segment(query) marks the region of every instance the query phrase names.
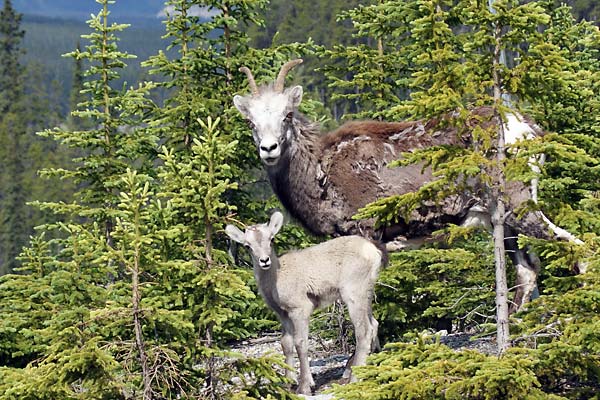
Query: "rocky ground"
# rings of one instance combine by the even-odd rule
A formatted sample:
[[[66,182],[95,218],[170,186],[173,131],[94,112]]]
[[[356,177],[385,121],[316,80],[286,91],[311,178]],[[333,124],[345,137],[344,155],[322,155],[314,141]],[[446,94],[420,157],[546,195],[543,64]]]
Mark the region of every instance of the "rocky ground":
[[[309,343],[309,350],[310,368],[316,385],[315,389],[315,395],[311,396],[304,396],[308,399],[317,400],[333,399],[331,395],[322,394],[321,392],[331,387],[333,383],[340,383],[341,379],[346,363],[350,357],[346,354],[340,354],[335,348],[334,340],[317,340],[311,337]],[[232,350],[239,352],[247,356],[259,357],[270,352],[275,352],[283,354],[280,345],[280,333],[270,333],[260,338],[243,341],[232,346]]]
[[[340,383],[346,363],[349,358],[349,354],[341,354],[333,340],[318,340],[311,337],[309,345],[309,352],[311,371],[316,384],[314,396],[305,396],[306,399],[317,400],[325,400],[334,399],[331,395],[322,393],[336,383]],[[475,340],[471,340],[473,335],[464,333],[454,334],[447,334],[443,331],[439,333],[441,342],[454,349],[475,349],[484,353],[491,354],[496,353],[496,346],[493,338],[482,338]],[[280,337],[280,333],[269,333],[259,338],[243,341],[235,344],[232,349],[248,356],[259,357],[269,352],[281,352]]]

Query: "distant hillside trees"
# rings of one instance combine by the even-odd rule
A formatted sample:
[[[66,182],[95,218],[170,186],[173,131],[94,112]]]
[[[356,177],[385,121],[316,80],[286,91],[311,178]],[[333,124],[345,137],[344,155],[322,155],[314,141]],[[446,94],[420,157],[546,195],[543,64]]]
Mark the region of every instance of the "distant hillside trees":
[[[35,226],[47,222],[45,214],[27,205],[28,202],[43,199],[62,200],[68,198],[71,190],[69,185],[56,185],[56,182],[46,182],[39,179],[38,172],[40,168],[60,164],[65,161],[64,153],[57,148],[55,144],[37,136],[36,132],[50,125],[58,125],[62,119],[62,111],[60,107],[60,89],[56,81],[48,81],[46,72],[43,65],[37,62],[31,62],[26,65],[21,61],[24,53],[23,39],[26,34],[21,25],[21,15],[15,12],[11,2],[7,0],[0,14],[0,157],[1,161],[0,176],[0,275],[10,272],[19,265],[17,257],[32,235]]]
[[[600,23],[600,5],[597,1],[593,0],[568,0],[563,3],[570,5],[572,9],[573,14],[579,19],[584,19],[591,22]]]
[[[5,0],[3,9],[0,13],[0,158],[2,165],[0,172],[0,274],[12,271],[17,264],[16,257],[27,240],[29,232],[28,227],[28,219],[25,202],[27,197],[26,188],[23,182],[26,168],[27,141],[26,134],[27,130],[23,98],[24,79],[23,68],[20,62],[20,57],[23,51],[21,46],[24,33],[20,26],[21,14],[16,13],[10,0]]]

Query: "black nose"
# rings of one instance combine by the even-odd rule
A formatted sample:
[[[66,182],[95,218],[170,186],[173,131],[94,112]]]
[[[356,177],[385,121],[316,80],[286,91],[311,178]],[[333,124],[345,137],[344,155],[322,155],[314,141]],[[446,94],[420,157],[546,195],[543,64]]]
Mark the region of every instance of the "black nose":
[[[270,261],[270,257],[266,257],[262,258],[259,258],[259,265],[262,267],[269,267],[271,263]]]
[[[274,143],[269,146],[260,145],[260,149],[266,152],[270,152],[274,150],[278,147],[278,144],[276,143]]]

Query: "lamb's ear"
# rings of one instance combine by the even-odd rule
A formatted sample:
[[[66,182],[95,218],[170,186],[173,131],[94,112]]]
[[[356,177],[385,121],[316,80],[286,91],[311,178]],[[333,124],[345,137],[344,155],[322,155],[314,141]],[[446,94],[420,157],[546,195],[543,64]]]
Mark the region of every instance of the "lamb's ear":
[[[283,225],[283,222],[284,218],[281,212],[275,211],[272,215],[270,219],[269,226],[270,231],[271,229],[272,236],[275,236],[279,231]]]
[[[289,105],[295,109],[299,106],[302,100],[303,92],[303,87],[298,85],[291,88],[288,91],[289,101],[288,99]]]
[[[244,244],[245,239],[244,238],[244,233],[238,228],[232,225],[227,225],[225,229],[226,234],[233,240],[241,244]]]
[[[233,99],[233,101],[235,106],[238,110],[245,118],[249,118],[250,117],[248,107],[248,98],[240,95],[235,95]]]

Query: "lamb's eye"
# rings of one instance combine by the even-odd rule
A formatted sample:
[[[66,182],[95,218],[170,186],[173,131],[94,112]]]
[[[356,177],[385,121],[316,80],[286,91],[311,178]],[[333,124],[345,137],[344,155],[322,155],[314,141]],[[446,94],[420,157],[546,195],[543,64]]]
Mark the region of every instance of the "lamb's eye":
[[[293,112],[289,112],[284,119],[284,122],[290,122],[293,118],[293,114],[294,114]]]

